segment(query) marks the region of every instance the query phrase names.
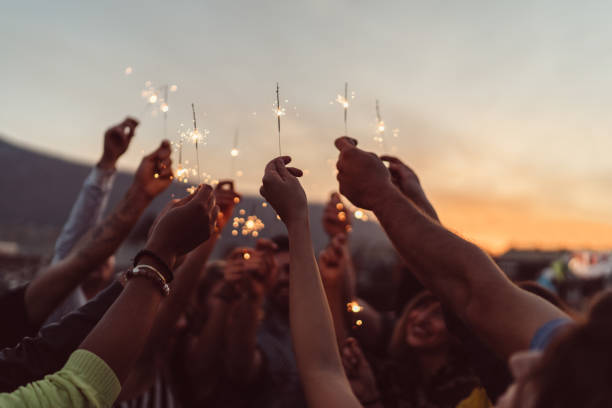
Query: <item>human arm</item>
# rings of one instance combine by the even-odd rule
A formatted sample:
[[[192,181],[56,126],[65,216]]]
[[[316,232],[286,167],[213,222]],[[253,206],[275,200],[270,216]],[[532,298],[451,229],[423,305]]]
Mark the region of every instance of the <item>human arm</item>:
[[[24,338],[14,347],[0,350],[0,392],[12,392],[18,387],[42,378],[61,369],[70,355],[74,351],[121,293],[123,286],[118,282],[114,282],[89,302],[65,316],[58,322],[46,325],[42,328],[37,336]]]
[[[567,317],[562,311],[534,295],[522,290],[508,280],[487,254],[478,247],[446,229],[402,193],[393,183],[389,172],[377,156],[358,149],[355,141],[347,138],[340,138],[335,142],[340,151],[338,163],[340,191],[356,205],[373,211],[396,248],[421,282],[448,306],[502,356],[508,356],[516,351],[527,349],[537,329],[551,320]]]
[[[316,262],[311,240],[306,196],[296,176],[301,176],[301,170],[284,167],[290,161],[290,157],[280,157],[270,162],[266,167],[261,194],[275,209],[287,227],[290,245],[290,325],[299,374],[310,407],[361,407],[352,392],[341,363],[332,320]]]
[[[353,391],[355,395],[365,408],[382,408],[383,406],[381,399],[381,395],[372,369],[369,363],[366,359],[356,339],[352,338],[348,338],[340,345],[340,351],[343,365]]]
[[[345,233],[338,233],[332,240],[329,246],[320,252],[318,265],[333,321],[337,342],[339,346],[343,344],[348,335],[348,331],[347,308],[350,298],[347,293],[345,282],[350,260],[347,259],[348,251],[346,247],[346,237]]]
[[[48,267],[45,273],[40,274],[29,284],[25,293],[25,302],[30,323],[39,326],[56,307],[61,303],[64,298],[86,278],[88,273],[92,271],[114,253],[131,230],[148,204],[171,183],[171,174],[170,147],[168,142],[164,141],[157,150],[143,159],[134,177],[134,181],[117,207],[104,221],[84,236],[68,256],[59,262]],[[156,179],[154,174],[157,168],[161,168],[159,175]]]
[[[104,136],[103,154],[85,181],[55,244],[55,250],[52,263],[56,263],[67,256],[80,238],[100,221],[105,209],[113,183],[116,170],[116,163],[119,158],[127,149],[138,125],[138,121],[128,117],[123,121],[107,129]]]
[[[123,381],[141,350],[162,297],[159,285],[144,278],[135,277],[129,280],[120,296],[72,355],[64,368],[54,375],[21,388],[11,394],[1,394],[0,399],[12,404],[31,405],[47,407],[56,406],[110,406],[118,394]],[[162,264],[173,265],[176,257],[189,251],[209,237],[217,215],[211,187],[204,187],[187,203],[168,212],[156,227],[145,248],[155,253],[158,257],[143,256],[140,263],[145,263],[159,268]]]

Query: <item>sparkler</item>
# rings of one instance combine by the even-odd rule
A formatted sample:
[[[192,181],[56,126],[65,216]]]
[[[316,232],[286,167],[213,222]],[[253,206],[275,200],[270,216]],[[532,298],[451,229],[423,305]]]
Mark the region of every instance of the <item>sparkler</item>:
[[[276,92],[276,107],[275,112],[277,117],[278,135],[278,140],[279,156],[281,156],[282,155],[281,150],[281,116],[285,115],[285,109],[281,108],[280,103],[279,89],[279,85],[277,81]]]
[[[376,100],[376,112],[377,122],[376,135],[374,138],[375,141],[380,143],[382,144],[384,140],[384,137],[385,125],[380,113],[380,109],[379,100]]]
[[[234,134],[233,145],[233,146],[230,152],[231,160],[231,172],[232,176],[236,174],[235,169],[235,167],[236,159],[239,154],[238,145],[239,131],[237,128]]]
[[[198,142],[202,140],[202,136],[197,127],[195,108],[194,103],[191,104],[192,107],[193,121],[193,130],[191,134],[192,141],[195,143],[196,155],[196,162],[198,176],[198,178],[200,174],[199,155],[198,146]]]
[[[347,121],[349,104],[348,93],[348,82],[345,82],[344,95],[344,96],[338,94],[336,98],[336,102],[337,102],[343,106],[344,122],[345,131],[345,135],[348,135],[348,130]]]

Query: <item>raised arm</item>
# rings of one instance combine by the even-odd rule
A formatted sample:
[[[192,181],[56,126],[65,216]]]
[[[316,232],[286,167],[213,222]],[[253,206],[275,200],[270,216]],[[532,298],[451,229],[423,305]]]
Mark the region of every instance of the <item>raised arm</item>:
[[[422,197],[406,197],[392,182],[391,174],[376,155],[357,149],[355,140],[344,137],[335,141],[340,153],[337,165],[341,193],[358,206],[373,211],[393,243],[420,281],[445,303],[500,354],[507,356],[518,350],[527,349],[537,329],[551,320],[567,317],[564,313],[547,302],[515,286],[502,272],[485,252],[478,247],[449,231],[432,218],[428,209],[416,206]]]
[[[291,161],[287,156],[274,159],[266,167],[261,194],[272,205],[287,227],[290,245],[290,324],[297,364],[304,390],[310,407],[361,407],[352,392],[341,363],[332,320],[322,284],[312,246],[306,196],[297,178],[303,174],[300,170],[284,166]]]
[[[155,197],[169,186],[172,178],[169,142],[164,141],[158,149],[143,159],[135,175],[133,183],[121,201],[111,215],[82,238],[69,255],[61,261],[47,268],[45,272],[36,277],[28,286],[25,293],[25,302],[30,322],[34,325],[40,325],[49,315],[87,276],[92,271],[114,253],[129,233],[147,206]]]
[[[56,242],[54,255],[51,264],[55,264],[66,257],[80,238],[101,221],[104,212],[106,208],[115,177],[117,160],[127,149],[138,125],[138,121],[130,117],[106,130],[104,137],[103,153],[101,158],[88,175],[74,203],[68,218],[64,225]],[[62,316],[83,305],[86,301],[86,297],[81,288],[77,287],[59,307],[47,318],[47,323],[58,321]],[[40,273],[45,273],[48,269],[43,269]]]

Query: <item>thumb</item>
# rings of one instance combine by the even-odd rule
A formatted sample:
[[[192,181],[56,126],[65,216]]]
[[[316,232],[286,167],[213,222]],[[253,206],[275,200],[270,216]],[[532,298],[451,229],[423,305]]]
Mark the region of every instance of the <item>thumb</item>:
[[[342,151],[347,149],[354,148],[357,146],[357,140],[346,136],[344,136],[335,140],[335,145],[338,150]]]

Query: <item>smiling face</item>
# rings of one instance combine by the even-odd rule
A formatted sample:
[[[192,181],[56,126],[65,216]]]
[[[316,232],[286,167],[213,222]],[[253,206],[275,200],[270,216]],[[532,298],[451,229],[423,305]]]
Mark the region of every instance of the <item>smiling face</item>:
[[[405,341],[408,346],[418,351],[436,350],[447,346],[450,340],[449,335],[444,319],[440,302],[431,296],[427,296],[417,302],[408,312],[407,320],[405,328]]]

